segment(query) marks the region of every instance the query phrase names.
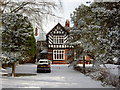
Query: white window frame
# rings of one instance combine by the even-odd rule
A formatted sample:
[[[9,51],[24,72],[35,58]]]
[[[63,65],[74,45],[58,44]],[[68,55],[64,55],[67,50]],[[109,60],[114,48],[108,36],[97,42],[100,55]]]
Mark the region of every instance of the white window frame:
[[[64,42],[64,36],[62,35],[55,35],[53,38],[53,43],[56,44],[63,44]]]
[[[53,50],[53,60],[65,60],[65,50]]]

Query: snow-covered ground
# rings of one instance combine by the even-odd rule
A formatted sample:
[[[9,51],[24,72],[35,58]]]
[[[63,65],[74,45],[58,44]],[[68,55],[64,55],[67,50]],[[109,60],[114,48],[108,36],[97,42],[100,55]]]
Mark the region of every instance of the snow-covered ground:
[[[21,65],[17,66],[16,71],[16,73],[26,73],[37,74],[34,76],[27,76],[15,77],[11,77],[3,76],[2,79],[2,88],[106,88],[101,85],[101,84],[102,83],[91,79],[90,77],[86,76],[79,72],[72,69],[73,68],[68,68],[68,65],[52,65],[52,72],[50,73],[36,73],[36,65],[34,64],[23,64],[25,65]],[[5,70],[3,70],[3,73],[7,73],[11,72],[10,70],[12,69],[8,68]]]
[[[92,64],[85,64],[86,67],[92,67],[94,65]],[[77,64],[77,66],[83,67],[83,64]]]
[[[0,70],[0,90],[2,89],[2,72]],[[0,69],[1,69],[1,68],[0,67]]]
[[[112,75],[120,75],[118,72],[119,72],[118,69],[118,65],[110,64],[106,64],[106,66],[109,71]]]
[[[106,67],[109,73],[113,75],[120,75],[120,73],[117,72],[119,72],[118,69],[118,65],[110,64],[105,64]],[[87,68],[91,68],[92,66],[92,64],[86,64],[85,67]],[[78,64],[77,66],[83,67],[83,64]],[[103,68],[106,68],[102,65],[99,65]]]

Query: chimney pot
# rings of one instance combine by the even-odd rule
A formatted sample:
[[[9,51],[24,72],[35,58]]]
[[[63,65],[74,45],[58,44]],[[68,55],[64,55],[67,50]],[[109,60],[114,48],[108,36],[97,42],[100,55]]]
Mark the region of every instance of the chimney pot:
[[[68,20],[66,20],[65,25],[65,27],[70,27],[70,21]]]

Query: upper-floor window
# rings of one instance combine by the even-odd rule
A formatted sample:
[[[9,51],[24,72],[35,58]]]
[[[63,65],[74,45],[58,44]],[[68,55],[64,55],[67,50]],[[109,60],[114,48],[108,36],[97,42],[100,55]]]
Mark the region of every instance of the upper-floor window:
[[[53,43],[56,44],[63,44],[64,42],[64,36],[57,36],[59,35],[53,37]]]

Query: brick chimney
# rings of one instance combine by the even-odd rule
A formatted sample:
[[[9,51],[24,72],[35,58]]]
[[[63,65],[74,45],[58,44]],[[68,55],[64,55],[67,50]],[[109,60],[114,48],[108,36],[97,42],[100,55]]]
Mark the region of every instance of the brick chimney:
[[[39,29],[35,28],[35,36],[39,35],[38,34],[38,30]]]
[[[67,19],[65,23],[65,27],[70,27],[70,21]]]

